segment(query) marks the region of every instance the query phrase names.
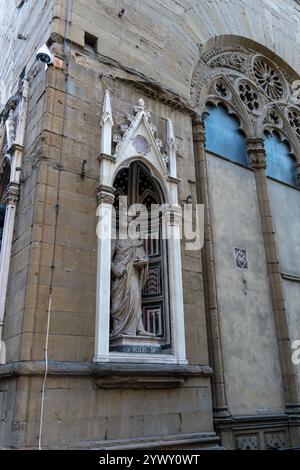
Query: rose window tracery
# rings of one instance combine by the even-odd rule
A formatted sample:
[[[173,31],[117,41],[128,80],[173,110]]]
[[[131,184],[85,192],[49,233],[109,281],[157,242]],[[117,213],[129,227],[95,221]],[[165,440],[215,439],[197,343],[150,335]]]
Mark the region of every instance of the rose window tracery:
[[[283,91],[284,87],[283,85],[283,81],[276,69],[267,61],[260,57],[255,59],[254,63],[253,68],[254,75],[257,82],[267,95],[273,100],[280,99],[283,95]]]

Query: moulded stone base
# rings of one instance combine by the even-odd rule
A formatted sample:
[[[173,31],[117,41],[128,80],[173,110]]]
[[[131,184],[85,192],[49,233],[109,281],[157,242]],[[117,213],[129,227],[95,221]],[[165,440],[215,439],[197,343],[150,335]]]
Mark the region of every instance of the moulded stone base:
[[[0,364],[5,364],[6,362],[6,346],[4,342],[5,341],[0,341]]]
[[[110,350],[113,351],[125,353],[146,354],[161,354],[162,352],[160,344],[156,337],[146,336],[137,336],[121,335],[117,337],[110,340]]]

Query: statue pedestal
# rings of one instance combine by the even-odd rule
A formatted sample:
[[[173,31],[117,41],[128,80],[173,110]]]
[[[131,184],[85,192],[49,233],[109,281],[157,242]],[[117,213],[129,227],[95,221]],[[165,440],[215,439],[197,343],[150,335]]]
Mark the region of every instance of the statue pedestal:
[[[156,337],[146,336],[135,336],[121,335],[110,340],[110,350],[116,352],[128,353],[143,354],[161,354],[162,352],[160,344]]]

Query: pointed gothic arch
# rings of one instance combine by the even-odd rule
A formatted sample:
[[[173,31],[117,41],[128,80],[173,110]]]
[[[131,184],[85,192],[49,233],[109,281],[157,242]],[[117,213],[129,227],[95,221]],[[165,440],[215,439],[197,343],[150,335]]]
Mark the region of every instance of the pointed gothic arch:
[[[159,181],[147,165],[139,159],[133,159],[124,167],[117,172],[113,184],[116,194],[121,194],[127,197],[128,207],[134,204],[143,205],[147,211],[146,216],[147,218],[140,230],[143,232],[144,248],[149,258],[148,279],[143,289],[142,296],[142,301],[143,321],[146,331],[155,335],[158,339],[162,349],[166,351],[171,348],[171,326],[169,298],[168,261],[168,249],[167,242],[162,236],[163,231],[162,222],[162,213],[157,213],[153,214],[152,208],[158,205],[162,207],[165,203],[165,196]],[[119,220],[118,211],[118,198],[115,197],[114,205],[117,215],[116,219]]]

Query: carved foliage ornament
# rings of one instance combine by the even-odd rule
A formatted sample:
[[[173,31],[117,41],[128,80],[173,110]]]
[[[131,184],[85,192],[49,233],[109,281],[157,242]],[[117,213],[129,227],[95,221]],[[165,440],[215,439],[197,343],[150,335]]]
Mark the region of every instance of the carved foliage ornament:
[[[118,149],[122,141],[129,135],[137,120],[140,118],[141,114],[145,116],[149,124],[150,129],[155,141],[158,148],[166,165],[168,163],[168,159],[166,154],[161,152],[162,147],[163,145],[161,140],[159,139],[157,127],[152,123],[149,120],[151,113],[146,107],[143,99],[139,99],[138,104],[134,106],[134,111],[133,115],[127,115],[127,119],[128,123],[122,123],[119,127],[119,133],[113,135],[113,140],[117,145],[116,152],[118,152]],[[139,135],[134,138],[133,143],[138,153],[145,155],[149,154],[150,149],[150,145],[145,137]]]
[[[237,53],[229,53],[225,55],[223,54],[222,54],[212,60],[211,59],[210,66],[213,67],[224,67],[239,71],[244,71],[246,67],[246,59],[241,55]]]
[[[291,90],[292,100],[294,104],[299,105],[300,105],[300,80],[297,80],[293,82],[291,86]]]
[[[298,110],[294,109],[289,109],[288,112],[288,116],[289,122],[291,126],[298,136],[300,137],[300,113]]]

